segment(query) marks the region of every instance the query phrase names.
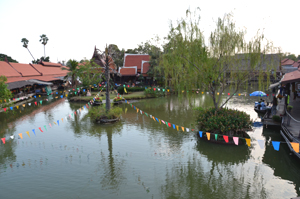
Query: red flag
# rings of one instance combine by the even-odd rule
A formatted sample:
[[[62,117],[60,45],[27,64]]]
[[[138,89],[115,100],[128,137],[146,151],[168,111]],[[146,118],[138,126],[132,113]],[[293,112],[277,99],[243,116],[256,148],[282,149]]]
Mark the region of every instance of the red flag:
[[[2,141],[5,145],[5,138],[1,138]]]
[[[157,88],[152,89],[155,91],[156,89]]]
[[[226,143],[228,143],[228,136],[223,135],[223,137]]]
[[[266,95],[269,96],[269,94]]]
[[[39,129],[42,133],[43,132],[40,126]]]
[[[77,115],[75,110],[74,114],[75,112],[75,115]]]
[[[37,102],[33,102],[35,103],[36,106],[37,104]]]
[[[228,93],[228,97],[230,94],[231,93]]]
[[[171,127],[171,123],[168,123],[168,126]]]
[[[3,108],[5,112],[6,112],[6,108]]]

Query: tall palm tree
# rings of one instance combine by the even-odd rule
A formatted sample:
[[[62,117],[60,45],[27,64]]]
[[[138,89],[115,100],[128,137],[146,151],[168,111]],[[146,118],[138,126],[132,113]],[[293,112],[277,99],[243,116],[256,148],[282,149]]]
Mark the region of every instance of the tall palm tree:
[[[23,43],[23,46],[25,49],[26,47],[32,57],[35,62],[35,59],[31,53],[28,48],[28,44],[29,42],[26,38],[22,38],[21,42]]]
[[[72,77],[71,78],[72,87],[74,87],[75,83],[75,79],[77,75],[78,67],[77,69],[78,65],[78,62],[75,60],[71,60],[71,59],[67,62],[66,67],[67,68],[63,67],[62,70],[67,70],[69,71],[67,75],[68,77]]]
[[[45,54],[45,45],[46,45],[48,40],[49,40],[47,36],[44,34],[43,34],[39,37],[42,39],[38,40],[44,45],[44,57],[46,57]]]

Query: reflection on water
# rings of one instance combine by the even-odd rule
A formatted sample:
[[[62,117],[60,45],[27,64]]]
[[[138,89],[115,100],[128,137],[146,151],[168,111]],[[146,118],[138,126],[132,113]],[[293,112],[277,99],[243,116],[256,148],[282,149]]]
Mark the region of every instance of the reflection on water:
[[[0,144],[0,179],[2,191],[0,193],[0,198],[100,198],[156,198],[290,198],[299,195],[299,161],[289,154],[286,144],[281,144],[279,152],[274,150],[271,141],[282,141],[278,130],[255,127],[249,134],[252,140],[251,147],[243,146],[230,146],[213,144],[207,141],[197,139],[196,132],[183,132],[175,130],[157,122],[143,114],[138,113],[126,104],[119,105],[124,111],[120,122],[108,125],[100,125],[92,122],[91,118],[84,117],[87,111],[78,112],[75,117],[61,122],[59,126],[52,123],[58,119],[68,117],[84,104],[70,103],[62,99],[48,102],[39,107],[34,106],[22,108],[21,113],[16,111],[12,114],[0,113],[0,137],[7,137],[23,133],[23,139],[8,140],[6,144]],[[133,104],[147,113],[171,123],[190,128],[195,128],[193,107],[198,106],[207,107],[212,106],[212,100],[206,95],[198,94],[191,98],[168,96],[164,98],[141,100]],[[254,121],[260,121],[259,116],[254,112],[253,107],[254,98],[242,96],[235,96],[227,106],[248,112]],[[49,123],[54,124],[42,133],[37,128]],[[25,132],[36,128],[36,136],[31,133],[30,139]],[[265,148],[261,149],[256,140],[264,140]],[[228,96],[223,95],[223,101]],[[32,186],[36,189],[27,189]]]

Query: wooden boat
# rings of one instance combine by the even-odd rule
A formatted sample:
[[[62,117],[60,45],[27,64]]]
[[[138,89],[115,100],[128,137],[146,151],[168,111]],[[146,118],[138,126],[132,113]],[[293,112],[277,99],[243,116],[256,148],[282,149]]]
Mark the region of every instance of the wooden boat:
[[[291,152],[299,159],[300,159],[300,154],[296,152],[293,148],[291,144],[291,142],[295,142],[298,143],[300,142],[296,139],[294,137],[284,125],[282,125],[282,130],[280,130],[280,133],[282,137],[283,137],[287,144]]]
[[[258,113],[260,113],[265,114],[267,111],[267,109],[261,110],[256,107],[253,109]]]

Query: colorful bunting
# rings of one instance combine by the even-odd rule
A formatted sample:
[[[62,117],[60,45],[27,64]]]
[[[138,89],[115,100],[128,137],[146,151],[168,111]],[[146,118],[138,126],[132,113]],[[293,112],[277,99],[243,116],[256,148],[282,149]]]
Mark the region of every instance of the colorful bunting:
[[[223,135],[223,137],[226,143],[228,143],[229,142],[228,137],[229,136]]]
[[[6,108],[3,108],[5,112],[6,112]]]
[[[295,152],[299,153],[299,143],[292,142],[290,143],[292,147]]]
[[[43,132],[40,126],[39,129],[42,133]]]
[[[11,110],[13,110],[13,107],[10,107]]]
[[[59,127],[59,120],[57,120],[57,123]]]
[[[203,132],[201,131],[199,131],[199,136],[202,137]]]
[[[215,134],[215,140],[219,139],[218,138],[218,134]]]
[[[250,148],[251,144],[250,141],[252,141],[248,138],[245,138],[247,144]]]
[[[173,126],[174,130],[176,127],[176,125],[174,123]]]
[[[3,143],[4,145],[5,143],[5,139],[7,138],[1,138],[1,139]]]
[[[238,145],[239,141],[239,137],[233,137],[233,142],[234,140],[235,145]]]
[[[181,127],[183,132],[184,132],[184,127]]]
[[[168,123],[168,126],[171,127],[171,123]]]
[[[36,137],[35,129],[32,129],[33,132]]]
[[[263,149],[265,144],[264,140],[257,140],[259,145],[261,149]]]
[[[12,139],[14,139],[14,135],[13,135],[9,137]]]
[[[280,146],[280,142],[276,141],[272,141],[272,144],[274,148],[274,150],[279,151]]]
[[[26,131],[26,132],[30,139],[30,136],[29,131]]]
[[[206,132],[207,138],[209,141],[210,139],[210,133]]]
[[[44,125],[45,130],[47,131],[46,125]]]
[[[22,133],[17,134],[19,135],[21,139],[23,139],[22,134]]]

